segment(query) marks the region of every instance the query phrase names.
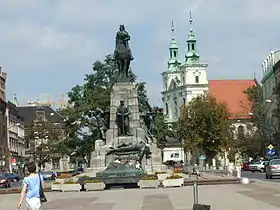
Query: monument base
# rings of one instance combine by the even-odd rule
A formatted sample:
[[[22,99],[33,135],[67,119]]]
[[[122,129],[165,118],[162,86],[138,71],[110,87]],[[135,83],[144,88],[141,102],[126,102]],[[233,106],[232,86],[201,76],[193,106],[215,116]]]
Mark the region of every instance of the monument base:
[[[133,184],[138,183],[139,179],[145,175],[145,171],[136,168],[128,164],[118,163],[112,162],[104,171],[97,173],[96,172],[96,177],[102,180],[106,185],[110,184],[111,185]]]

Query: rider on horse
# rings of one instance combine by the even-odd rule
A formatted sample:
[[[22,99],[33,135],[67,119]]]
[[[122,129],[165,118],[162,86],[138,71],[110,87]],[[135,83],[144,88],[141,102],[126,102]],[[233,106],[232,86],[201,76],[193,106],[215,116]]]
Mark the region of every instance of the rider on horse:
[[[118,56],[117,55],[117,53],[119,53],[124,49],[128,51],[130,60],[131,62],[134,59],[132,55],[131,50],[129,47],[128,42],[130,39],[130,37],[128,33],[125,29],[124,25],[120,25],[119,31],[117,32],[116,39],[116,44],[115,55],[114,57]]]

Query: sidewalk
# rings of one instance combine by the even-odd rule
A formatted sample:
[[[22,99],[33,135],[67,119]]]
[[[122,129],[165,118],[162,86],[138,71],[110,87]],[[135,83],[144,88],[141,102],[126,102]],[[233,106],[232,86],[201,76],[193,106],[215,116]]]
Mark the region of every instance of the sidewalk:
[[[80,209],[87,210],[91,209],[98,210],[153,210],[157,209],[164,210],[192,210],[193,200],[192,187],[183,187],[179,188],[169,188],[165,189],[161,188],[157,189],[139,189],[115,190],[96,192],[64,193],[45,193],[49,201],[44,205],[43,209],[55,210],[70,209],[68,210]],[[266,188],[253,184],[249,185],[232,185],[229,187],[228,185],[208,186],[199,186],[199,203],[211,205],[211,210],[264,210],[280,210],[280,204],[279,200],[280,190]],[[19,197],[18,193],[9,195],[0,195],[0,205],[1,209],[10,210],[16,209],[16,205]]]

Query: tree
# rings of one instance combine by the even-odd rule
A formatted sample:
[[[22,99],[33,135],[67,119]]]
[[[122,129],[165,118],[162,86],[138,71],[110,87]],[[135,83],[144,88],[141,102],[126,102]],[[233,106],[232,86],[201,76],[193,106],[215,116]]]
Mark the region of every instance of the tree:
[[[43,166],[47,163],[50,162],[55,159],[59,159],[60,157],[58,151],[58,147],[60,140],[62,140],[64,134],[63,132],[63,128],[48,121],[40,120],[35,120],[32,124],[26,131],[27,134],[25,138],[26,143],[29,147],[30,151],[32,157],[35,162],[38,162],[39,167]]]
[[[156,112],[155,123],[155,136],[157,140],[157,147],[161,149],[164,149],[166,145],[166,138],[169,137],[175,137],[175,132],[168,124],[165,119],[164,114],[163,112],[159,110],[159,111]]]
[[[93,74],[85,74],[85,83],[81,85],[77,85],[71,89],[72,90],[68,93],[69,101],[69,105],[66,109],[61,111],[61,114],[66,117],[67,121],[66,120],[67,139],[60,145],[66,153],[75,159],[81,159],[90,154],[90,152],[94,150],[94,146],[95,140],[102,138],[100,131],[100,121],[98,121],[97,117],[101,112],[108,125],[109,123],[110,95],[114,85],[116,84],[118,77],[118,73],[117,66],[112,56],[113,55],[107,55],[103,61],[96,61],[93,65]],[[147,93],[145,89],[145,82],[135,83],[138,92],[140,111],[148,110],[148,100]],[[129,71],[130,82],[136,82],[136,77],[132,71]]]
[[[223,151],[229,147],[232,137],[230,126],[230,121],[228,120],[229,114],[225,105],[225,104],[217,102],[216,99],[209,95],[203,96],[205,95],[194,98],[187,106],[182,107],[181,112],[178,123],[178,136],[181,141],[185,151],[190,151],[194,155],[206,155],[207,158],[211,159],[218,153]]]

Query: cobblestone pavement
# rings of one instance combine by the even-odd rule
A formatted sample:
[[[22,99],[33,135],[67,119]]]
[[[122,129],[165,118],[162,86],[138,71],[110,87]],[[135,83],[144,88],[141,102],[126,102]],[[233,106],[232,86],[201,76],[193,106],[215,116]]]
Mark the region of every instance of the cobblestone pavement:
[[[163,210],[188,210],[192,209],[193,200],[192,187],[184,187],[180,188],[140,189],[115,190],[95,192],[51,193],[45,193],[49,201],[43,206],[43,210],[82,209],[86,210],[90,209],[99,210],[152,210],[156,209]],[[280,210],[280,190],[254,184],[249,185],[230,185],[200,186],[199,189],[199,203],[211,205],[211,209],[216,210],[237,210],[260,210],[264,209],[269,210]],[[11,194],[9,195],[0,195],[0,210],[15,210],[19,196],[19,194]]]

